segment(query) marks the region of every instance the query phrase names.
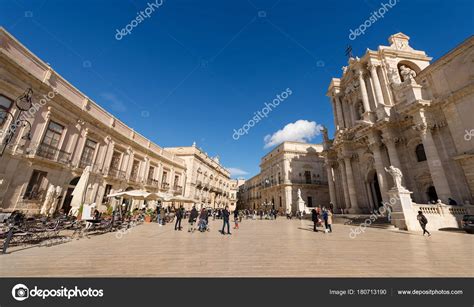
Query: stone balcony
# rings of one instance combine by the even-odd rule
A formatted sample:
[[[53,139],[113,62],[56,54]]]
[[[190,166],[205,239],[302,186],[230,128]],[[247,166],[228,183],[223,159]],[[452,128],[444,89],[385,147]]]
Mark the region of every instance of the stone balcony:
[[[64,166],[70,166],[71,160],[71,153],[60,149],[50,145],[43,143],[36,143],[38,144],[33,144],[27,149],[26,154],[28,158],[39,158],[48,161],[63,165]]]

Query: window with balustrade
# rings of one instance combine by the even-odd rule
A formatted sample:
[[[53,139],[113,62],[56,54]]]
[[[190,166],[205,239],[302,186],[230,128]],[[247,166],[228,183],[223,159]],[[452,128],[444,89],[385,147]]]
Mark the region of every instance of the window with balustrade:
[[[96,150],[97,144],[98,143],[90,139],[87,139],[83,150],[79,167],[84,168],[87,166],[91,166],[93,163],[94,155]]]
[[[37,154],[42,157],[49,159],[55,159],[59,151],[59,147],[64,128],[63,126],[51,120],[48,125],[47,129],[42,142],[38,149]]]

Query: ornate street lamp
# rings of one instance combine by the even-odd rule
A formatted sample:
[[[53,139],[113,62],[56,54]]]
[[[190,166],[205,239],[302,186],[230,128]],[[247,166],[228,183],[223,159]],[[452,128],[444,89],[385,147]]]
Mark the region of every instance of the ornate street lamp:
[[[12,120],[4,138],[1,145],[0,152],[0,157],[2,156],[6,148],[13,139],[16,133],[17,127],[24,127],[29,126],[29,130],[27,134],[21,138],[31,139],[31,135],[30,135],[32,127],[30,122],[20,116],[24,112],[29,110],[32,106],[32,100],[33,90],[29,87],[24,93],[15,100],[15,104],[19,111],[15,117],[9,112],[5,110],[0,110],[0,112],[10,116]]]

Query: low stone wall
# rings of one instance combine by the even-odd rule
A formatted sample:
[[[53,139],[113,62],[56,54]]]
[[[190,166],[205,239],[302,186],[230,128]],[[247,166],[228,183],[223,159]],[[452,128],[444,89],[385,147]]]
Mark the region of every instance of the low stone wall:
[[[410,230],[419,230],[421,229],[416,218],[418,211],[422,211],[428,221],[427,228],[429,230],[438,230],[444,228],[461,228],[461,222],[464,215],[469,214],[474,214],[474,206],[453,206],[440,203],[434,204],[420,204],[412,203],[412,212],[405,212],[405,219],[410,219],[412,223],[406,223],[409,224],[418,226],[418,229],[407,229]]]

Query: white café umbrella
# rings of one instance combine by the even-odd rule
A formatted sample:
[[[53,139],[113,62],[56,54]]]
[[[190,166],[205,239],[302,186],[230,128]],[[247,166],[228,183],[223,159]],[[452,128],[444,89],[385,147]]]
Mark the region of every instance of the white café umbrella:
[[[195,201],[194,199],[188,198],[181,195],[174,196],[170,195],[167,195],[164,199],[165,202],[175,202],[190,203],[194,203]]]
[[[114,193],[107,195],[107,197],[121,197],[134,200],[134,199],[139,200],[153,200],[164,199],[164,195],[163,195],[156,193],[152,193],[142,190],[132,190],[128,191],[125,191]]]
[[[80,206],[84,204],[90,175],[90,166],[87,166],[84,170],[79,180],[72,193],[73,199],[72,197],[71,204],[71,211],[70,211],[72,215],[76,216],[78,215]]]

